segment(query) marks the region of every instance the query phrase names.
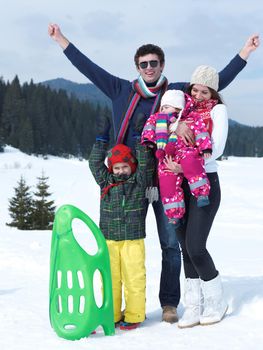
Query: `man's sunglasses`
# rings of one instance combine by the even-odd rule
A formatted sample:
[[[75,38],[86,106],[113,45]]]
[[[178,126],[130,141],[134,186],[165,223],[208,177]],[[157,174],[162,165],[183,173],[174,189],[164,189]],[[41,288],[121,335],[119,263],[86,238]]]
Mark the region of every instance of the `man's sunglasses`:
[[[158,66],[159,62],[158,60],[152,60],[148,61],[144,61],[139,63],[140,68],[142,69],[146,69],[148,67],[148,63],[149,64],[151,68],[156,68]]]

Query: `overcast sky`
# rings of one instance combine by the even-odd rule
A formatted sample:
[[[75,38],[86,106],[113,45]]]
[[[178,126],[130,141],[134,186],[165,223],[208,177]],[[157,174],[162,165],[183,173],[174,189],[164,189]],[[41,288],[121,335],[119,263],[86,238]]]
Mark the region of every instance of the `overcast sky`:
[[[166,66],[164,72],[170,82],[189,80],[192,72],[197,65],[206,64],[213,66],[220,71],[240,49],[250,34],[258,32],[261,36],[261,47],[251,55],[246,67],[229,87],[221,92],[228,107],[230,118],[242,123],[263,127],[263,2],[259,0],[163,0],[135,1],[116,0],[112,1],[106,0],[71,0],[9,0],[1,7],[0,38],[0,76],[9,81],[17,74],[21,83],[32,80],[38,82],[59,77],[82,83],[89,82],[69,62],[55,42],[47,36],[47,27],[50,22],[59,24],[65,36],[94,61],[113,74],[131,80],[138,76],[134,66],[133,58],[136,48],[146,43],[153,43],[162,47],[166,55]]]

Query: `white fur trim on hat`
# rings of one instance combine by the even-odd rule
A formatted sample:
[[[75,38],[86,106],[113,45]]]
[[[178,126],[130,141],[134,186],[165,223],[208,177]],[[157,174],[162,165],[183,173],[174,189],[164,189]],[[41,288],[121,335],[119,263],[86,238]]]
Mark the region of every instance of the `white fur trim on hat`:
[[[206,86],[216,91],[218,90],[219,82],[219,76],[217,72],[214,67],[203,65],[197,67],[193,73],[191,78],[190,85],[194,84],[198,84]]]
[[[183,110],[185,106],[185,97],[183,91],[177,90],[167,90],[162,97],[161,102],[161,106],[167,105],[176,108]]]

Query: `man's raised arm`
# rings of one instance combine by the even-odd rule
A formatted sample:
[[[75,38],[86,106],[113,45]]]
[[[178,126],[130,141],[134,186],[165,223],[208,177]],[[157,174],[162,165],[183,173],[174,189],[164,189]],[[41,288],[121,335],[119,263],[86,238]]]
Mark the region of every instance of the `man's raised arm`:
[[[69,41],[62,33],[59,26],[56,24],[49,24],[48,27],[48,32],[49,36],[61,46],[64,51],[68,46],[69,44]]]

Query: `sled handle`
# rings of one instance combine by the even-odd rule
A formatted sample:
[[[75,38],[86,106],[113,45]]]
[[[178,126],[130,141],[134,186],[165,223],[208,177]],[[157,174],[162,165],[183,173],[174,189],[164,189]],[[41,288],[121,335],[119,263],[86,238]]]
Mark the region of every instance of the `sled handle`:
[[[76,207],[72,205],[62,205],[57,211],[55,217],[54,227],[55,231],[58,236],[63,236],[72,233],[72,223],[73,219],[79,219],[87,225],[94,235],[97,242],[98,247],[101,247],[105,245],[105,240],[102,235],[100,230],[93,220],[89,217],[82,211]],[[59,226],[59,230],[55,229]]]

